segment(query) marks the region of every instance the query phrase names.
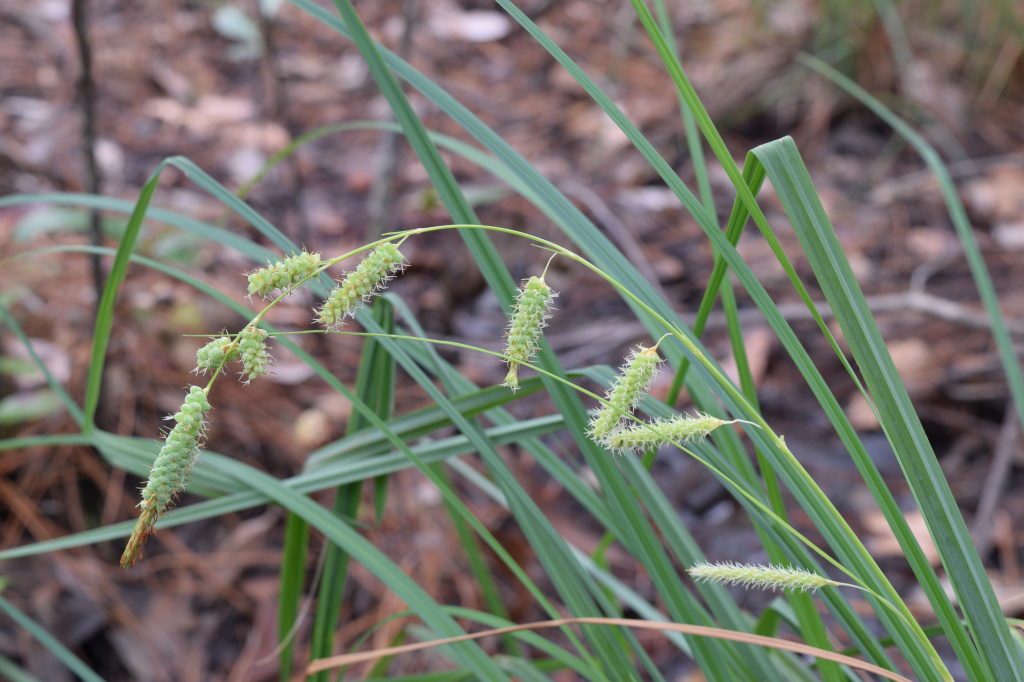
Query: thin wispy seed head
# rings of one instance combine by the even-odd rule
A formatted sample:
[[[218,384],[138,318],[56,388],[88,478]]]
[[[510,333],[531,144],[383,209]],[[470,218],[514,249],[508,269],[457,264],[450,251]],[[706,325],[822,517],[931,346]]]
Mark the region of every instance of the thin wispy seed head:
[[[319,322],[330,329],[341,327],[346,317],[351,317],[397,273],[404,268],[404,257],[393,243],[386,242],[379,245],[351,271],[331,293],[325,303],[317,312]]]
[[[655,348],[646,348],[641,346],[633,351],[606,395],[606,401],[595,416],[591,419],[589,433],[594,440],[601,442],[610,435],[639,403],[642,397],[650,388],[657,374],[659,365],[662,361]]]
[[[536,351],[542,330],[551,314],[551,302],[557,295],[546,283],[542,277],[533,276],[524,282],[519,290],[506,333],[506,345],[504,353],[508,358],[509,371],[502,385],[510,387],[514,392],[518,387],[518,369],[521,364],[528,363]]]
[[[607,448],[618,453],[640,452],[674,442],[698,442],[720,426],[734,422],[722,420],[707,414],[700,413],[694,416],[682,415],[667,419],[659,419],[649,424],[636,422],[616,428],[598,441]]]
[[[781,590],[815,591],[821,587],[842,585],[840,583],[803,569],[787,566],[744,564],[728,562],[714,564],[706,563],[699,563],[686,570],[693,579],[730,585],[737,584],[750,588]]]

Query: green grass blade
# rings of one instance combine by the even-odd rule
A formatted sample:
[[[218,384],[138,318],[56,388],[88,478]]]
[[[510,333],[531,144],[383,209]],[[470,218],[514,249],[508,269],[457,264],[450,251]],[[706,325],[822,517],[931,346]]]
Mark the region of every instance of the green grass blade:
[[[20,325],[4,304],[0,301],[0,317],[3,321],[21,342],[35,365],[45,377],[47,383],[59,398],[72,417],[81,428],[84,423],[84,413],[52,374],[49,369],[36,352],[29,339]]]
[[[10,438],[0,440],[0,452],[4,451],[34,447],[49,447],[71,445],[91,445],[93,441],[92,437],[79,434],[54,434],[52,435],[44,435]]]
[[[321,587],[310,645],[311,659],[328,656],[333,652],[335,632],[340,614],[350,555],[331,542],[326,549],[324,579]],[[393,412],[395,385],[395,362],[376,337],[368,337],[364,345],[356,381],[355,394],[383,420],[390,420]],[[359,509],[363,490],[362,480],[337,487],[333,511],[342,518],[356,518]],[[386,299],[377,299],[370,313],[387,333],[394,333],[394,318],[392,305]],[[350,417],[346,430],[347,436],[372,428],[358,411]],[[384,493],[379,485],[375,499],[377,506],[377,518],[381,516],[384,500]],[[324,672],[312,676],[313,682],[326,682],[328,675]],[[380,476],[374,480],[387,482],[388,476]]]
[[[309,538],[309,526],[302,517],[290,512],[287,517],[279,583],[280,589],[278,601],[278,635],[281,646],[279,657],[279,675],[281,682],[287,682],[294,673],[294,629],[303,598],[306,574],[306,560]]]
[[[6,679],[12,682],[40,682],[39,678],[32,675],[16,664],[5,656],[0,655],[0,679]]]
[[[470,570],[489,613],[507,620],[509,615],[494,577],[488,567],[486,558],[479,543],[468,524],[463,520],[455,507],[445,502],[445,506],[461,547],[469,563]],[[506,635],[503,639],[505,649],[509,656],[523,656],[514,637]],[[433,467],[437,476],[443,480],[451,487],[451,482],[439,463]]]
[[[236,234],[214,225],[196,220],[172,211],[151,207],[146,210],[145,219],[176,227],[190,234],[219,242],[250,257],[257,262],[263,262],[271,253],[268,249]],[[12,206],[38,203],[80,207],[130,215],[136,206],[134,202],[109,197],[74,193],[43,193],[41,194],[23,194],[0,197],[0,208]]]
[[[121,239],[114,261],[108,274],[107,279],[97,312],[93,340],[93,347],[89,367],[84,403],[84,416],[83,433],[87,434],[95,429],[95,415],[98,407],[106,353],[113,324],[115,300],[121,284],[125,277],[130,258],[146,212],[155,190],[160,176],[167,162],[163,162],[157,167],[143,187]]]
[[[282,483],[302,493],[309,493],[406,469],[413,465],[402,452],[389,452],[358,461],[341,461],[313,472],[286,479]],[[156,524],[157,529],[168,528],[216,517],[266,504],[270,500],[256,491],[247,490],[172,510]],[[135,521],[128,521],[51,540],[0,550],[0,561],[78,547],[129,537]],[[536,419],[514,427],[494,427],[486,431],[487,437],[496,445],[503,445],[556,432],[565,426],[559,417],[555,416]],[[474,447],[463,435],[418,445],[411,448],[423,462],[429,464],[472,452]],[[97,430],[92,437],[73,435],[58,437],[51,441],[45,437],[38,437],[39,443],[62,444],[101,444],[97,447],[107,447],[118,440],[130,441],[128,447],[139,447],[140,439],[130,439]],[[216,468],[218,459],[206,459],[199,470]],[[12,441],[0,441],[0,448],[11,444],[10,450],[23,444]],[[232,477],[232,487],[245,488]],[[150,440],[140,440],[143,445],[149,446]],[[152,455],[147,448],[147,459],[152,461]],[[24,446],[36,444],[35,439]]]
[[[80,659],[44,628],[38,624],[5,598],[0,595],[0,609],[21,628],[30,634],[36,639],[51,653],[56,657],[70,670],[81,679],[87,682],[103,682],[102,678],[91,669]]]
[[[465,633],[435,602],[390,559],[365,538],[314,501],[284,485],[272,476],[229,459],[224,465],[228,472],[288,510],[300,516],[334,542],[345,548],[351,555],[392,590],[440,636],[457,636]],[[507,681],[507,677],[477,645],[467,642],[447,645],[444,650],[461,665],[474,671],[479,679]]]
[[[567,232],[578,243],[584,244],[584,249],[599,266],[605,269],[669,319],[678,319],[663,301],[659,300],[646,283],[622,259],[615,248],[562,196],[528,164],[466,110],[427,80],[389,53],[383,52],[390,65],[399,73],[461,124],[473,135],[501,159],[534,193],[546,206],[550,214],[559,215]],[[705,211],[686,189],[663,160],[656,155],[651,147],[598,89],[595,102],[598,96],[604,98],[600,102],[627,132],[656,168],[692,212],[709,232],[716,233]],[[770,299],[721,234],[717,233],[716,247],[727,252],[732,268],[746,271],[745,286],[763,292],[762,305],[771,306]],[[323,20],[343,33],[345,29],[313,5],[302,0],[295,0],[294,4]],[[678,360],[679,350],[671,347],[665,352]],[[586,78],[577,68],[574,76],[581,80]],[[641,312],[640,317],[650,324],[650,319]],[[593,88],[593,82],[581,81]]]
[[[694,336],[699,338],[702,334],[723,282],[728,266],[722,254],[716,248],[714,266],[696,315],[692,329]],[[749,217],[745,204],[737,197],[733,204],[726,230],[726,238],[734,248],[739,240]],[[742,173],[742,180],[749,187],[752,194],[756,196],[759,192],[765,178],[764,167],[748,154]],[[665,402],[670,405],[675,404],[690,364],[687,358],[680,363]]]
[[[704,155],[702,140],[697,127],[694,116],[684,98],[680,95],[678,99],[683,122],[687,146],[694,169],[698,188],[698,194],[702,204],[712,218],[715,218],[715,208],[708,170]],[[669,45],[675,58],[679,59],[678,45],[673,30],[671,17],[665,0],[655,0],[654,4],[660,30],[665,40]]]
[[[924,138],[877,99],[821,61],[809,56],[802,56],[801,62],[823,74],[860,101],[888,124],[918,152],[936,177],[949,214],[961,243],[980,297],[991,322],[993,335],[1010,389],[1020,424],[1024,427],[1024,375],[1001,311],[993,283],[965,209],[947,169],[936,151]]]
[[[335,0],[334,4],[342,19],[351,39],[363,57],[374,79],[387,101],[396,119],[438,193],[441,200],[456,222],[470,224],[477,223],[471,206],[461,191],[453,175],[428,137],[425,128],[402,91],[396,78],[382,58],[377,46],[370,36],[349,0]]]
[[[403,130],[453,219],[463,223],[476,223],[475,215],[405,97],[348,0],[338,0],[336,4],[352,39],[363,56]],[[573,564],[562,546],[561,540],[512,478],[504,478],[499,481],[528,537],[534,535],[532,543],[535,548],[545,548],[541,555],[557,588],[575,612],[594,612],[594,606],[585,588],[571,576]],[[466,230],[462,235],[488,284],[506,308],[510,307],[514,289],[512,280],[487,236],[481,232]],[[599,656],[608,667],[609,674],[626,677],[632,674],[630,663],[624,651],[615,646],[612,635],[600,628],[586,628]],[[504,464],[488,444],[481,442],[482,452],[493,475],[506,473]],[[477,428],[455,412],[452,417],[462,432],[474,440]],[[541,355],[541,362],[546,365],[558,365],[550,349],[546,349]],[[635,642],[632,633],[619,633]],[[434,387],[420,383],[428,392]]]
[[[834,314],[841,327],[879,410],[880,421],[892,445],[954,587],[969,626],[996,679],[1024,678],[1024,658],[1004,622],[996,599],[956,503],[845,256],[814,190],[808,174],[790,139],[761,147],[758,153],[795,228]],[[961,628],[938,609],[951,640],[960,640],[957,653],[974,672],[984,674],[984,669],[960,636]],[[928,589],[926,579],[921,584]]]

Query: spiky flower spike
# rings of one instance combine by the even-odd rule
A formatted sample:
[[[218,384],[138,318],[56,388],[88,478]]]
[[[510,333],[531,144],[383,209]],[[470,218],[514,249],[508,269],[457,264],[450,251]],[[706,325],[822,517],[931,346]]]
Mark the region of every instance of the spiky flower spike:
[[[317,314],[320,323],[331,329],[339,327],[344,323],[344,318],[354,316],[358,309],[384,286],[387,281],[404,268],[404,257],[393,243],[386,242],[377,246],[332,292]]]
[[[613,430],[598,442],[617,453],[642,452],[650,448],[656,448],[671,442],[698,442],[720,426],[736,422],[722,420],[707,414],[699,413],[693,417],[682,415],[668,419],[658,419],[651,423],[635,423],[621,426]]]
[[[270,338],[267,331],[253,325],[249,325],[241,332],[238,345],[239,356],[243,364],[243,373],[246,377],[245,383],[247,384],[253,379],[269,373],[269,367],[273,360],[267,348],[266,341]]]
[[[142,499],[139,505],[142,511],[121,560],[121,569],[133,566],[140,554],[142,545],[153,531],[154,524],[163,514],[178,493],[183,490],[188,480],[189,473],[198,455],[205,428],[205,415],[211,409],[205,390],[197,386],[192,386],[179,412],[168,418],[174,421],[175,425],[167,434],[165,441],[150,470],[149,478],[141,493]]]
[[[786,566],[743,564],[726,562],[717,564],[699,563],[693,566],[687,571],[693,579],[720,583],[728,585],[739,584],[749,588],[753,587],[765,589],[784,590],[815,591],[821,587],[846,585],[800,568]]]
[[[589,433],[596,442],[603,442],[616,429],[628,413],[636,407],[644,394],[649,390],[658,372],[658,366],[662,361],[655,348],[640,347],[632,351],[626,364],[621,368],[620,373],[606,395],[606,402],[591,420]]]
[[[211,341],[197,351],[197,366],[193,371],[197,372],[215,371],[224,364],[228,362],[238,360],[240,356],[240,350],[238,345],[232,345],[232,339],[227,336],[222,336]]]
[[[258,294],[266,297],[275,289],[284,291],[310,277],[317,267],[320,261],[320,253],[310,253],[304,251],[300,253],[268,265],[248,275],[248,295]]]
[[[515,391],[518,387],[518,369],[521,364],[529,362],[537,348],[542,329],[550,316],[552,299],[557,295],[544,281],[543,276],[539,277],[534,276],[525,281],[519,291],[506,334],[506,346],[504,353],[508,358],[509,370],[503,384]]]

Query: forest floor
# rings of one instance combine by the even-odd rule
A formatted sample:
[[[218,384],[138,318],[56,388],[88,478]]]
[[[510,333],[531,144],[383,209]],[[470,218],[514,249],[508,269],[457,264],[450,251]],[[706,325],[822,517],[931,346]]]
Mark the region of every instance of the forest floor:
[[[941,152],[966,205],[1015,341],[1024,341],[1024,75],[1020,41],[1003,34],[984,11],[966,31],[955,15],[903,12],[910,60],[897,60],[883,26],[871,16],[831,37],[814,1],[752,2],[685,3],[673,18],[688,75],[737,160],[758,145],[789,134],[795,139],[916,406],[1010,615],[1024,613],[1024,554],[1024,454],[991,334],[935,179],[921,159],[868,111],[794,59],[827,43],[848,48],[845,68],[860,84],[912,119]],[[233,191],[254,177],[269,157],[306,132],[334,123],[390,119],[386,104],[354,46],[315,18],[285,4],[274,17],[256,23],[253,2],[212,9],[204,3],[126,3],[96,0],[87,3],[95,88],[96,155],[101,194],[132,202],[162,159],[182,154]],[[117,569],[121,541],[4,562],[5,594],[110,680],[271,680],[277,665],[260,663],[274,648],[283,515],[276,507],[161,531],[132,572]],[[372,33],[474,112],[566,194],[655,281],[678,312],[693,315],[712,271],[711,251],[699,227],[609,119],[526,33],[487,6],[389,1],[356,4]],[[448,223],[405,141],[365,128],[331,134],[304,145],[253,187],[247,202],[295,241],[331,257],[359,246],[381,232]],[[77,87],[81,61],[67,2],[0,4],[0,195],[90,191],[83,156],[83,101]],[[133,265],[119,297],[97,426],[117,434],[158,438],[164,416],[179,406],[201,335],[239,328],[239,316],[158,271]],[[676,94],[628,4],[532,1],[522,7],[604,89],[696,192]],[[0,549],[135,518],[138,480],[84,447],[15,449],[0,453]],[[742,291],[747,346],[763,411],[900,586],[912,593],[913,575],[809,389]],[[210,447],[281,477],[295,475],[309,451],[344,434],[350,407],[295,359],[279,357],[274,376],[247,387],[220,381]],[[51,253],[2,263],[0,293],[40,355],[73,397],[83,396],[98,298],[88,256]],[[430,335],[500,349],[504,318],[457,234],[447,231],[409,241],[409,270],[392,285]],[[481,596],[460,589],[457,538],[426,479],[411,471],[392,477],[385,517],[366,534],[439,599],[475,608]],[[557,260],[547,278],[560,297],[547,337],[567,368],[620,363],[629,346],[651,341],[608,285]],[[791,322],[866,441],[914,526],[926,534],[898,465],[870,412],[753,226],[737,247]],[[757,537],[720,484],[681,454],[658,459],[667,491],[710,559],[751,560]],[[145,230],[138,253],[169,261],[241,301],[251,260],[154,220]],[[89,213],[40,201],[0,208],[2,258],[40,247],[88,244]],[[445,154],[482,221],[559,241],[558,229],[528,202],[467,160]],[[251,237],[256,232],[177,170],[169,170],[153,204]],[[76,425],[64,411],[21,420],[9,412],[40,394],[40,376],[3,371],[0,436],[72,432]],[[528,461],[509,451],[522,480],[557,528],[584,550],[595,547],[602,529],[575,521],[579,512]],[[367,570],[355,566],[343,641],[350,644],[369,626],[404,608]],[[47,681],[72,678],[38,643],[0,618],[0,652]],[[363,342],[359,338],[307,335],[304,346],[351,386]],[[473,509],[527,567],[533,553],[501,507],[475,499]],[[779,202],[768,187],[760,200],[787,253],[809,286],[813,278]],[[494,239],[515,277],[538,274],[546,257],[522,240]],[[505,371],[493,358],[450,356],[467,376],[481,384],[500,383]],[[409,96],[428,128],[466,141],[469,137],[417,92]],[[274,324],[306,326],[314,301],[299,294],[275,311]],[[712,160],[710,178],[720,220],[728,216],[734,193],[721,166]],[[731,352],[721,317],[714,317],[703,338],[709,350],[728,366]],[[0,361],[16,368],[27,356],[17,337],[4,326]],[[541,616],[526,593],[508,601],[514,620]],[[408,384],[395,408],[399,414],[428,404],[425,396]],[[105,245],[114,246],[125,216],[104,214]],[[617,573],[637,577],[630,557],[612,553]],[[909,594],[922,619],[929,618],[926,599]],[[673,651],[652,638],[655,660]],[[993,495],[997,502],[979,516],[979,500]]]

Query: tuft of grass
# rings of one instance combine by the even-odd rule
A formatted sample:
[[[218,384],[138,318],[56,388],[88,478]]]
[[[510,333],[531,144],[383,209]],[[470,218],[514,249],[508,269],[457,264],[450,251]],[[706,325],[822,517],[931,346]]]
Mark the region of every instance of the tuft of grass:
[[[716,263],[692,328],[583,213],[497,135],[429,79],[374,42],[349,1],[336,1],[337,15],[308,0],[293,0],[293,5],[355,43],[453,223],[402,231],[343,255],[308,254],[190,160],[173,156],[156,167],[133,206],[107,197],[64,195],[3,197],[0,207],[39,202],[95,208],[131,215],[116,251],[86,246],[78,251],[115,256],[96,316],[87,387],[81,406],[62,389],[37,356],[31,355],[80,427],[78,434],[0,440],[0,450],[66,443],[91,444],[113,465],[152,478],[137,527],[124,523],[0,553],[0,560],[130,536],[122,564],[129,568],[154,530],[272,502],[289,512],[281,572],[280,677],[294,677],[300,651],[317,660],[331,654],[350,565],[355,562],[380,580],[421,622],[395,638],[446,639],[443,655],[454,679],[550,679],[568,674],[587,680],[665,679],[622,612],[641,613],[646,625],[685,624],[664,635],[679,654],[693,659],[708,680],[848,679],[853,667],[830,647],[830,638],[847,639],[863,664],[894,678],[904,662],[920,680],[945,682],[953,677],[931,641],[941,632],[972,682],[1024,679],[1024,655],[1002,615],[960,515],[794,142],[788,136],[751,150],[740,169],[686,76],[669,33],[664,7],[657,22],[643,1],[633,0],[634,10],[679,97],[692,151],[709,145],[737,194],[725,233],[718,226],[705,166],[699,201],[637,128],[552,39],[508,0],[498,2],[613,120],[704,230]],[[736,355],[742,359],[742,332],[731,279],[757,304],[841,439],[900,543],[937,616],[937,627],[922,627],[840,512],[791,452],[786,440],[760,413],[749,368],[741,360],[737,386],[699,339],[712,305],[721,297]],[[206,386],[193,386],[162,447],[106,432],[94,425],[118,297],[131,262],[158,270],[246,317],[237,333],[217,336],[199,352],[197,369],[211,374]],[[270,335],[354,407],[347,434],[310,454],[300,474],[282,480],[209,449],[195,462],[212,406],[207,397],[228,363],[240,362],[247,380],[271,370]],[[619,295],[659,344],[635,351],[617,377],[610,368],[566,369],[540,333],[554,296],[541,274],[519,288],[491,240],[492,233],[527,241],[603,278],[609,295]],[[826,339],[879,415],[932,534],[965,616],[965,628],[873,462],[825,381],[758,279],[733,248],[749,220],[762,232]],[[413,468],[435,487],[455,528],[488,612],[452,608],[438,601],[364,535],[359,518],[363,487],[372,481],[381,516],[389,474]],[[456,230],[510,321],[502,354],[427,337],[406,305],[382,288],[406,263],[398,247],[407,239],[428,239],[439,230]],[[772,565],[709,564],[648,467],[659,447],[674,447],[709,468],[747,514]],[[134,253],[144,217],[150,215],[267,264],[247,275],[249,293],[271,299],[255,314],[180,268]],[[519,482],[499,448],[510,444],[525,450],[596,525],[649,577],[652,596],[640,595],[570,543]],[[321,334],[339,334],[342,321],[358,320],[366,340],[355,388],[347,386],[266,319],[267,312],[298,287],[308,287],[326,300],[317,313]],[[489,170],[549,217],[561,234],[552,242],[501,227],[481,225],[437,146]],[[166,167],[178,168],[285,255],[273,259],[256,242],[151,206],[158,181]],[[843,356],[755,199],[765,178],[771,181],[855,357],[855,366]],[[505,508],[536,556],[536,564],[522,566],[466,503],[466,495],[485,496]],[[510,366],[503,386],[475,386],[436,351],[441,344],[483,354]],[[312,528],[328,539],[309,640],[296,640]],[[559,637],[518,634],[502,602],[499,575],[549,617]],[[482,150],[427,131],[398,83],[403,78],[481,144]],[[999,315],[980,253],[968,251],[982,297],[988,307],[1018,405],[1024,404],[1019,363],[1005,351]],[[782,602],[755,625],[721,582],[783,588]],[[781,618],[812,648],[787,649],[820,656],[815,665],[764,643],[760,630]],[[394,415],[395,376],[399,367],[430,397],[431,406],[410,414]],[[0,598],[2,609],[87,680],[91,670]],[[544,391],[556,412],[521,421],[506,406]],[[481,648],[456,617],[502,630],[497,654]],[[670,365],[676,381],[665,403],[646,394],[661,362]],[[327,281],[327,269],[364,251],[367,255],[338,284]],[[169,504],[185,485],[206,500],[169,513]],[[840,584],[861,590],[872,612],[856,609],[844,591],[816,589]],[[797,509],[823,540],[815,544],[786,519]],[[684,387],[699,413],[690,419],[675,411],[675,398]],[[968,245],[970,228],[953,201],[950,212]],[[17,321],[0,305],[3,320],[33,352]],[[332,510],[309,496],[320,489],[335,492]],[[923,148],[911,129],[886,117],[911,144]],[[681,564],[700,580],[695,593],[676,568]],[[611,457],[608,450],[649,452],[649,457]],[[579,467],[561,455],[567,442],[580,456]],[[825,622],[811,598],[825,602],[831,617]],[[850,582],[826,580],[824,565]],[[519,379],[521,366],[536,370],[537,378]],[[307,671],[327,680],[316,661]],[[941,170],[937,154],[926,152],[930,164]]]

